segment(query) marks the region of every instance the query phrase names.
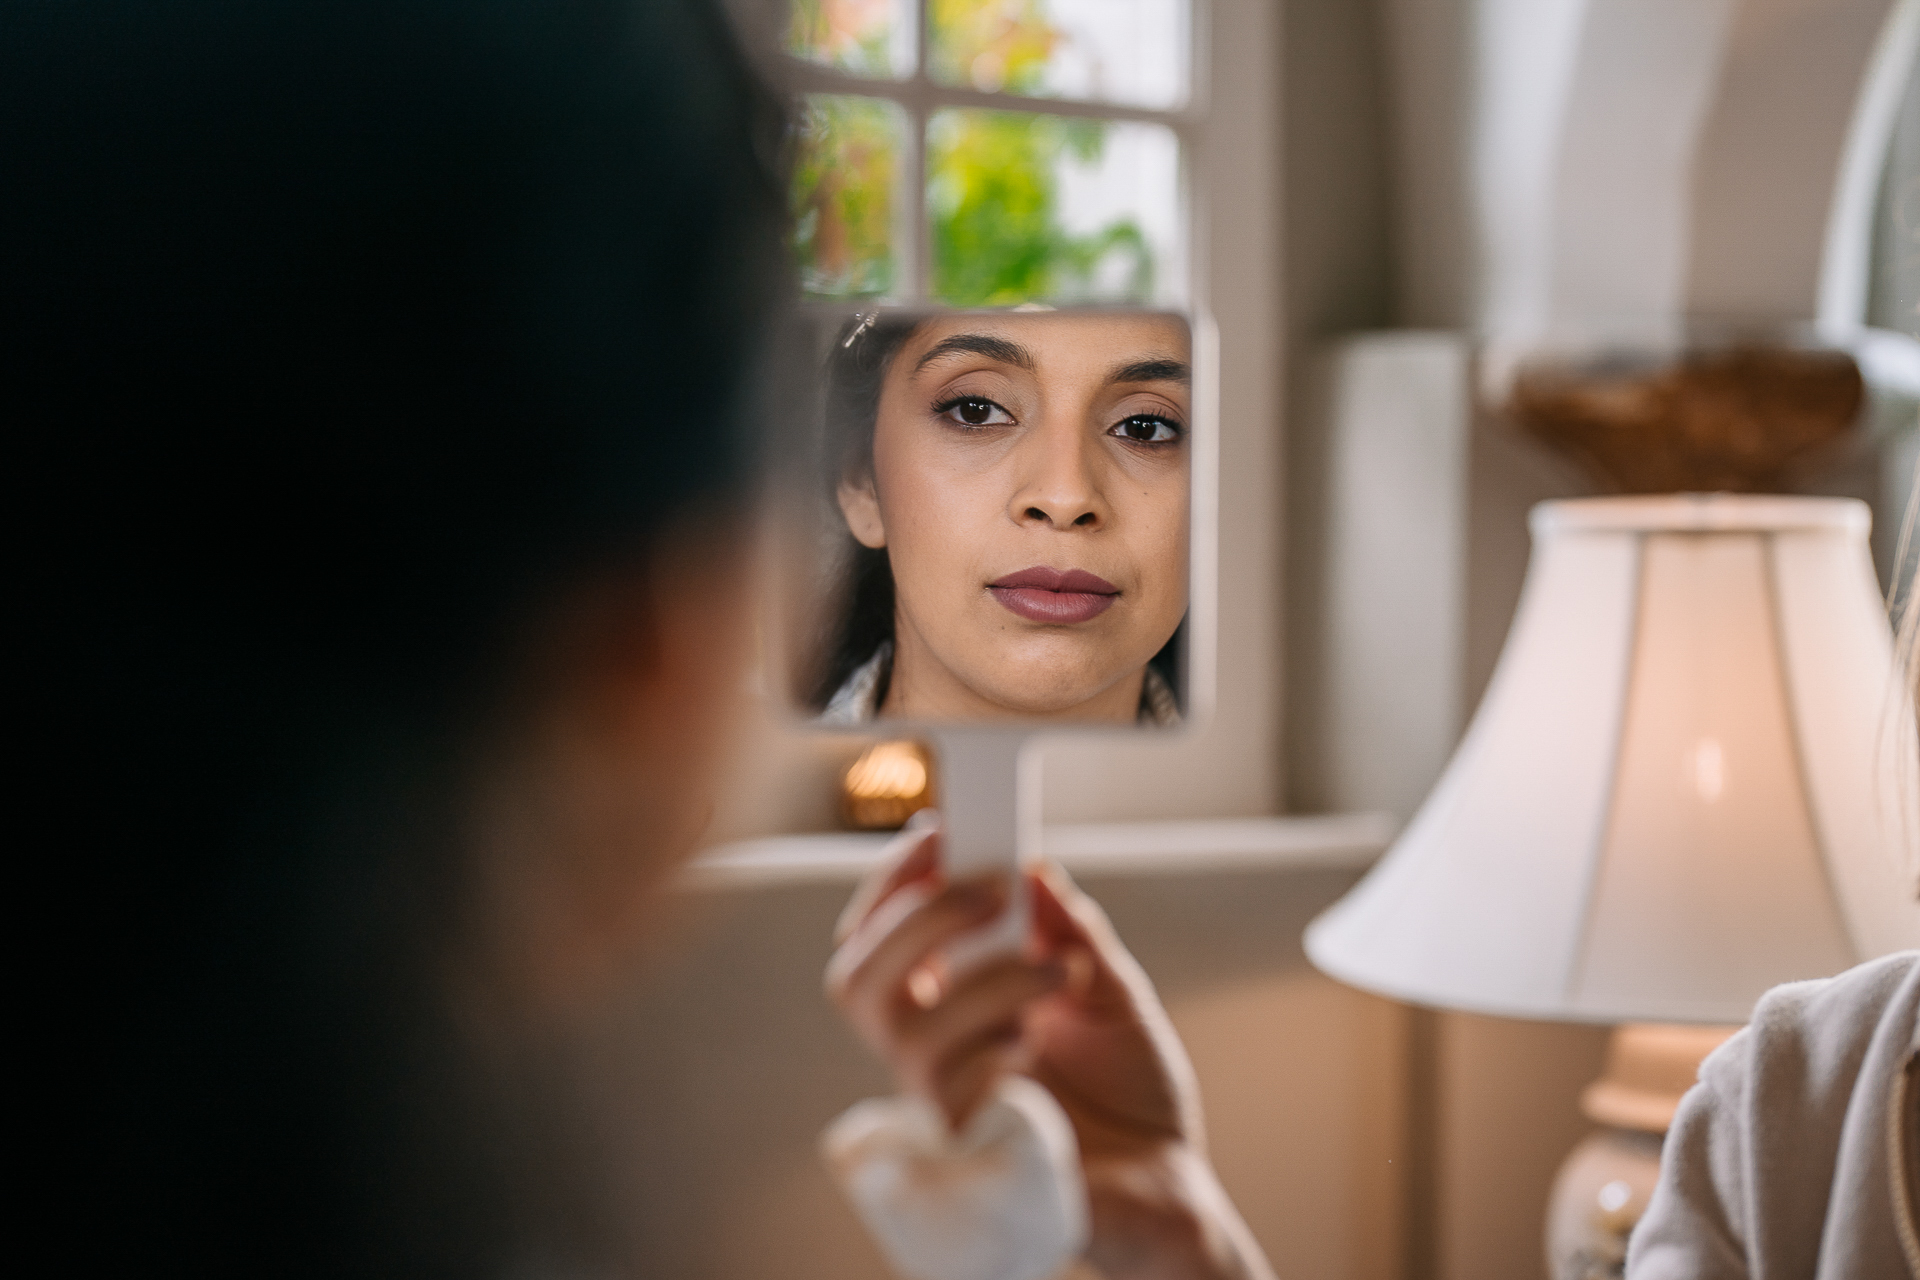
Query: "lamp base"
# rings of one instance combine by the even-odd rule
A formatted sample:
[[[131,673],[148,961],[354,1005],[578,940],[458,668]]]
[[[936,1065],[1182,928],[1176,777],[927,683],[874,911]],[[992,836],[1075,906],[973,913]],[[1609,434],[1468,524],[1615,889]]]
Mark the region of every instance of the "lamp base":
[[[1616,1280],[1623,1275],[1629,1235],[1645,1209],[1658,1178],[1662,1135],[1606,1127],[1582,1140],[1567,1157],[1557,1174],[1548,1207],[1546,1241],[1550,1280]]]
[[[1545,1236],[1550,1280],[1615,1280],[1623,1275],[1629,1236],[1644,1212],[1659,1175],[1662,1142],[1681,1097],[1695,1082],[1702,1059],[1739,1028],[1630,1023],[1614,1030],[1603,1075],[1582,1094],[1582,1111],[1604,1127],[1578,1144],[1561,1165],[1549,1203]]]

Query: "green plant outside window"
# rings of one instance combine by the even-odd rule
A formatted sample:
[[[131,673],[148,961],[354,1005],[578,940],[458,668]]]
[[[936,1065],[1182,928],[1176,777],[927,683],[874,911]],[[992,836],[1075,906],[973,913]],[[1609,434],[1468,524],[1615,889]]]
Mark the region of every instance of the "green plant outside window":
[[[1090,234],[1070,235],[1059,218],[1060,169],[1063,163],[1097,164],[1104,153],[1109,125],[1099,120],[1000,111],[944,110],[929,121],[927,203],[932,249],[931,293],[949,304],[965,306],[1013,305],[1029,301],[1145,301],[1152,293],[1154,263],[1139,225],[1131,217],[1117,217]],[[1119,287],[1100,287],[1117,274]]]
[[[803,104],[792,188],[793,246],[804,291],[817,296],[841,298],[887,296],[896,290],[899,258],[894,245],[895,195],[906,120],[902,109],[886,100],[849,95],[810,95]]]

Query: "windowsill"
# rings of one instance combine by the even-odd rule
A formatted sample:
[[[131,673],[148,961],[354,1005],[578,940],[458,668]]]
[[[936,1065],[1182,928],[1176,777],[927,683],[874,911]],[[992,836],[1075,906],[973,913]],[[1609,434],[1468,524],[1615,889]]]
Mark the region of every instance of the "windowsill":
[[[1397,832],[1387,815],[1364,813],[1295,817],[1241,818],[1051,825],[1042,832],[1042,852],[1076,875],[1162,875],[1251,870],[1364,870],[1378,860]],[[692,890],[721,890],[797,884],[854,883],[878,863],[892,833],[829,833],[766,838],[718,846],[702,853],[681,876],[680,887]]]

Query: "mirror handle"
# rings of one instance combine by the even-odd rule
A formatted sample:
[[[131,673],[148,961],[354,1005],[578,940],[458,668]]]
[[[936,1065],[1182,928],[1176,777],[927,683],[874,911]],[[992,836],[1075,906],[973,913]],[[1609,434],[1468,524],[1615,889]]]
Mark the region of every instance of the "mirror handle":
[[[953,943],[946,957],[955,970],[964,970],[995,956],[1024,949],[1029,931],[1025,881],[1018,873],[1024,857],[1037,853],[1039,782],[1037,754],[1027,749],[1028,730],[978,726],[954,726],[930,732],[938,761],[945,872],[950,879],[998,872],[1009,878],[1009,908],[989,924]]]

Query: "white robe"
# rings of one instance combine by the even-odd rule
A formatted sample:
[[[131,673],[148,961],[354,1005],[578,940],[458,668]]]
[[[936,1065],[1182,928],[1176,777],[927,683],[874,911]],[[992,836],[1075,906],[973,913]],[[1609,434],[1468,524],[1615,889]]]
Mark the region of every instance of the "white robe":
[[[1857,967],[1832,979],[1783,985],[1761,997],[1750,1025],[1708,1056],[1679,1108],[1664,1148],[1659,1183],[1630,1241],[1626,1280],[1920,1280],[1920,1242],[1915,1231],[1916,1108],[1920,1101],[1920,952],[1902,952]]]

